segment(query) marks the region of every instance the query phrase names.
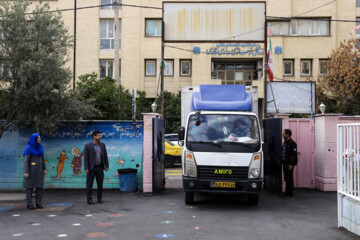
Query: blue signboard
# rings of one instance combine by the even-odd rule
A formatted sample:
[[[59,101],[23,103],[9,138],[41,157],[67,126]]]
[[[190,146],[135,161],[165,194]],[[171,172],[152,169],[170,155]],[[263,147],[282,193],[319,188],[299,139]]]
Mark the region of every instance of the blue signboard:
[[[263,56],[264,54],[264,50],[262,49],[260,44],[254,43],[219,43],[221,44],[217,44],[214,48],[207,49],[205,53],[208,55],[231,55],[235,56],[236,55],[257,56]],[[196,56],[197,55],[201,53],[200,47],[195,47],[193,48],[193,52]]]

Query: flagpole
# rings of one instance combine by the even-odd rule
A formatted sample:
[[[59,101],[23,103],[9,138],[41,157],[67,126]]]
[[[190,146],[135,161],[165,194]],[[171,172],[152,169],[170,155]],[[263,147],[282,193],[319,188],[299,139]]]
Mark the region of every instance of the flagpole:
[[[274,104],[276,114],[277,113],[279,113],[276,103],[274,95],[272,86],[272,82],[274,77],[274,65],[272,52],[272,48],[271,39],[269,39],[269,44],[270,46],[268,52],[268,69],[270,69],[270,73],[269,73],[270,79],[269,84],[272,96],[272,100],[267,102],[268,103],[273,102]],[[269,60],[272,62],[270,62],[271,66],[270,68],[269,66]],[[269,72],[269,70],[267,71]]]
[[[272,86],[271,81],[269,82],[272,95],[273,98],[272,102],[273,100],[275,108],[276,113],[279,113],[279,111],[277,107],[274,95]]]

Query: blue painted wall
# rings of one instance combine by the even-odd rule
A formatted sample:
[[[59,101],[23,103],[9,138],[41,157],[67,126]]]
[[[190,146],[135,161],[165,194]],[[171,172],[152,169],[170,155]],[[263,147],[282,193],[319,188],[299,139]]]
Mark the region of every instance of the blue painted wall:
[[[45,188],[85,188],[86,184],[86,174],[84,170],[83,158],[82,154],[85,143],[92,141],[92,131],[99,130],[103,133],[102,140],[106,145],[109,159],[109,171],[105,172],[104,183],[104,188],[119,188],[119,179],[116,174],[118,169],[125,168],[135,168],[138,170],[137,175],[137,185],[142,186],[143,135],[143,122],[139,122],[134,126],[129,121],[96,121],[94,122],[85,122],[77,123],[77,125],[81,125],[81,129],[74,129],[73,124],[60,129],[58,133],[51,136],[43,136],[42,144],[44,148],[47,171],[45,178]],[[15,130],[10,132],[6,132],[0,140],[0,190],[13,190],[22,189],[23,175],[23,152],[26,146],[28,139],[32,133],[25,130]]]

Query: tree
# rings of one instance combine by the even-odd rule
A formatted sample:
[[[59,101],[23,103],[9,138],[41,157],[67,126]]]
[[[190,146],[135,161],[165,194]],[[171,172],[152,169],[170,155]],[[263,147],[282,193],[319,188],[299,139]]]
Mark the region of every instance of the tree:
[[[323,102],[327,105],[327,111],[342,112],[348,114],[359,114],[360,108],[360,54],[359,41],[352,39],[350,40],[346,40],[340,43],[340,45],[331,55],[325,66],[320,66],[327,69],[327,71],[319,81],[317,92],[318,92],[319,100]]]
[[[181,125],[181,92],[176,93],[172,93],[167,91],[164,91],[164,117],[166,120],[166,130],[165,128],[166,133],[177,133],[178,129]],[[160,99],[157,99],[157,105],[160,106]]]
[[[71,46],[71,38],[59,12],[51,12],[48,3],[36,5],[33,11],[29,14],[29,7],[32,2],[21,0],[16,1],[0,1],[0,8],[0,83],[1,111],[0,116],[6,119],[0,123],[0,137],[12,126],[24,127],[47,134],[57,130],[62,124],[61,120],[76,120],[91,116],[94,110],[88,101],[80,102],[71,91],[67,91],[71,80],[71,71],[64,66],[69,59],[67,55]]]
[[[80,101],[92,101],[97,111],[95,115],[90,119],[105,120],[132,120],[132,96],[130,92],[122,86],[116,84],[115,80],[107,77],[99,79],[96,73],[81,75],[76,88],[77,95]],[[141,113],[150,111],[151,107],[152,99],[146,98],[146,93],[142,91],[137,91],[137,108],[136,119],[142,119]]]

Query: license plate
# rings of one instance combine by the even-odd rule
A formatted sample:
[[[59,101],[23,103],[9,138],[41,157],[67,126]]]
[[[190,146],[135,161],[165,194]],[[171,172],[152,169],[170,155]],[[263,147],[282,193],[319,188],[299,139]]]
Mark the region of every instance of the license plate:
[[[235,188],[235,182],[212,182],[210,185],[210,187],[219,188]]]

